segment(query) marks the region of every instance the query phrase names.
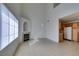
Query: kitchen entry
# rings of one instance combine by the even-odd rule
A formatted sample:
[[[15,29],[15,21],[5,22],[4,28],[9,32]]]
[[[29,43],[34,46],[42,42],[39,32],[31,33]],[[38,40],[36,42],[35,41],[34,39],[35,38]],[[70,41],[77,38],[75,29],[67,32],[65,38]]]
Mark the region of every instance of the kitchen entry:
[[[61,20],[60,24],[59,35],[60,42],[65,41],[63,40],[72,41],[78,42],[79,40],[79,22],[75,22],[71,23],[63,22]]]
[[[59,42],[62,42],[66,40],[69,41],[79,42],[79,14],[75,14],[77,13],[70,15],[62,18],[60,19],[59,20]],[[78,16],[78,17],[77,18],[77,16]]]

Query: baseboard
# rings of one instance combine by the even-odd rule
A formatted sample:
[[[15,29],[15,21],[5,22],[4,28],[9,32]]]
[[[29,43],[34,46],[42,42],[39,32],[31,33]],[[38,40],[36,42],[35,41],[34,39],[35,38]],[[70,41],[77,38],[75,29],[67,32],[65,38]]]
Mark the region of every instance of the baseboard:
[[[53,40],[49,38],[44,38],[47,39],[48,39],[56,43],[59,43],[59,39],[58,41]]]
[[[37,39],[47,39],[49,38],[41,37],[39,38]]]

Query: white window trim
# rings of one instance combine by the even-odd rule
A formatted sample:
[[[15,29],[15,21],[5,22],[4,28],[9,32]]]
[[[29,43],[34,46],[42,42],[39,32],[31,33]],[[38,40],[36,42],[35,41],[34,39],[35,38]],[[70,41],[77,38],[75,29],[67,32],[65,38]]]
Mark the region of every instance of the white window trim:
[[[1,33],[0,34],[0,51],[4,49],[9,45],[18,38],[18,37],[10,42],[8,44],[8,45],[7,45],[3,48],[1,48]],[[2,5],[4,5],[5,9],[6,7],[7,9],[16,19],[13,20],[16,21],[17,19],[18,23],[18,34],[19,32],[19,21],[18,20],[10,10],[3,4]],[[1,29],[0,27],[0,32],[2,32],[1,30],[2,26],[2,21],[1,16],[1,3],[0,6],[0,25]],[[15,30],[14,31],[14,37],[15,35]],[[10,40],[10,36],[9,39],[7,40]],[[11,29],[7,30],[10,31],[10,30]],[[11,35],[9,34],[8,34],[9,36]],[[8,15],[9,17],[9,12]],[[13,28],[15,29],[15,27]],[[9,25],[10,25],[10,24],[9,23]],[[14,24],[14,26],[15,26],[15,25]],[[18,35],[19,37],[19,34]]]

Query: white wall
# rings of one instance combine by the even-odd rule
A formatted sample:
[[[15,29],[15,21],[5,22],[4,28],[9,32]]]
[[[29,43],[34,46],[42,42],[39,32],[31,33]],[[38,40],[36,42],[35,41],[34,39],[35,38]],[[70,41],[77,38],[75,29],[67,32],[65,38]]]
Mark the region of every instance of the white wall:
[[[76,3],[72,4],[74,3],[67,4],[69,3],[65,4],[67,3],[63,4],[61,4],[55,8],[53,8],[53,4],[49,4],[47,5],[48,7],[47,11],[48,13],[47,12],[48,16],[47,19],[51,21],[49,22],[48,22],[46,27],[47,37],[48,38],[56,42],[59,42],[59,18],[69,15],[76,12],[79,12],[79,4]]]
[[[42,27],[42,24],[46,23],[45,22],[45,4],[32,4],[28,3],[30,4],[23,4],[22,7],[22,16],[23,16],[29,19],[30,21],[31,19],[31,37],[32,39],[36,39],[44,37],[45,35],[44,29],[46,28]]]

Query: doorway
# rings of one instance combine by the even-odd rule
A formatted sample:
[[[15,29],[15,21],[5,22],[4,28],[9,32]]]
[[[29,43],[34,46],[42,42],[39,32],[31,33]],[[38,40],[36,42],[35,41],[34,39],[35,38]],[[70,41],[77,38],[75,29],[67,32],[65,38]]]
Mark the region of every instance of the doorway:
[[[60,37],[59,35],[60,39],[60,42],[65,41],[63,40],[73,41],[73,36],[72,38],[73,34],[73,32],[72,28],[73,30],[72,23],[68,23],[60,20],[59,23],[60,25],[59,26],[60,30],[59,28],[59,33]]]
[[[78,18],[79,15],[75,13],[75,14],[70,15],[62,18],[60,19],[59,20],[59,42],[62,42],[66,40],[69,41],[79,42],[79,16]]]

